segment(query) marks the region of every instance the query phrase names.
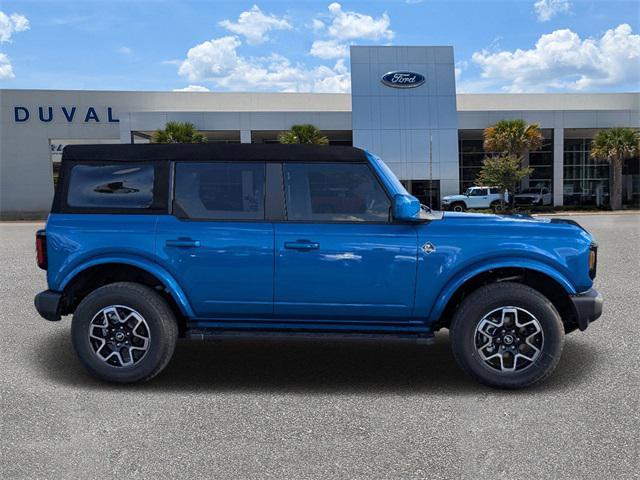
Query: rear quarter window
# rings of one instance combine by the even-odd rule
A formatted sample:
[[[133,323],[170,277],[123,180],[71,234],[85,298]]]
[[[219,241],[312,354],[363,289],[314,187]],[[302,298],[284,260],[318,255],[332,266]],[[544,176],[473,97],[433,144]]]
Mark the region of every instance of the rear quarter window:
[[[54,200],[53,212],[75,213],[166,213],[169,191],[168,162],[157,161],[152,162],[123,162],[103,163],[81,162],[64,165],[62,170],[64,177],[55,195],[61,200]]]
[[[67,202],[70,207],[88,208],[92,207],[113,208],[149,208],[153,202],[154,167],[150,165],[133,166],[129,165],[108,165],[104,166],[74,165],[71,170]]]

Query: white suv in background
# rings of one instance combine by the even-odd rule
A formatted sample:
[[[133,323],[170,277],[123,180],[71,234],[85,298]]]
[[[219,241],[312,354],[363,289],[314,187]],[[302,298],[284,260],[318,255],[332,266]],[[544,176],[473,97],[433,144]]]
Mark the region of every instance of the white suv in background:
[[[452,195],[443,197],[442,202],[442,206],[443,210],[450,210],[462,212],[468,209],[492,209],[496,210],[500,209],[500,205],[501,196],[500,189],[495,187],[470,187],[462,195]],[[507,192],[505,202],[509,202],[509,196]]]

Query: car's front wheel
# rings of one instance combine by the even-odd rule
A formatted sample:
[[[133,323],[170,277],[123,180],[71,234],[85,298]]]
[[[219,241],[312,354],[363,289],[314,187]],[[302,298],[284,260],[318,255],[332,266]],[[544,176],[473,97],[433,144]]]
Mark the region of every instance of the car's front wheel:
[[[560,358],[564,342],[564,328],[559,315],[552,303],[539,292],[525,285],[511,282],[501,282],[484,286],[475,291],[463,301],[452,320],[450,334],[454,356],[462,368],[478,381],[493,387],[510,389],[523,388],[545,379],[555,368]]]
[[[103,380],[121,383],[143,382],[153,378],[167,365],[174,351],[178,334],[177,322],[173,313],[165,300],[154,290],[144,285],[127,282],[119,282],[100,287],[85,297],[75,311],[72,322],[71,331],[73,346],[81,362],[91,374]]]
[[[463,212],[466,210],[466,206],[465,203],[461,202],[457,202],[452,204],[451,209],[456,212]]]

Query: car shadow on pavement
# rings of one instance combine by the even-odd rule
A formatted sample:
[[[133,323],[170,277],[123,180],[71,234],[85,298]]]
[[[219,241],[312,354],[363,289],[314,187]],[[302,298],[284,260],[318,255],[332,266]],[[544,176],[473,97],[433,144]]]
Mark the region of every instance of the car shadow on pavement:
[[[489,390],[465,375],[455,362],[446,333],[440,334],[433,345],[419,345],[411,342],[349,341],[332,342],[296,340],[245,340],[237,339],[211,342],[179,341],[173,357],[166,369],[147,384],[123,386],[104,383],[92,378],[80,364],[73,351],[67,330],[43,338],[35,359],[42,374],[54,381],[72,386],[103,389],[116,388],[138,389],[146,391],[222,392],[229,391],[324,393],[355,393],[362,392],[385,393],[471,393]],[[597,352],[583,342],[573,341],[568,337],[560,364],[550,379],[535,387],[535,391],[564,389],[587,380],[597,365]]]

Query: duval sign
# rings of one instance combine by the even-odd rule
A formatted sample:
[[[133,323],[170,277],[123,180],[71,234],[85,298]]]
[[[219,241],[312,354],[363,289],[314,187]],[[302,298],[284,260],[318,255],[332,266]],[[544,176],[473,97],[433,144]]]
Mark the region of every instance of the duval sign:
[[[422,85],[425,81],[425,77],[418,73],[407,71],[391,71],[382,76],[381,81],[384,85],[395,88],[414,88]]]
[[[74,122],[74,120],[86,123],[116,123],[120,120],[114,117],[112,107],[97,108],[92,106],[80,108],[76,106],[63,106],[59,107],[47,106],[39,106],[30,108],[23,106],[14,106],[14,119],[16,123],[23,123],[32,118],[44,123],[52,122],[56,118],[60,118],[68,123]]]

